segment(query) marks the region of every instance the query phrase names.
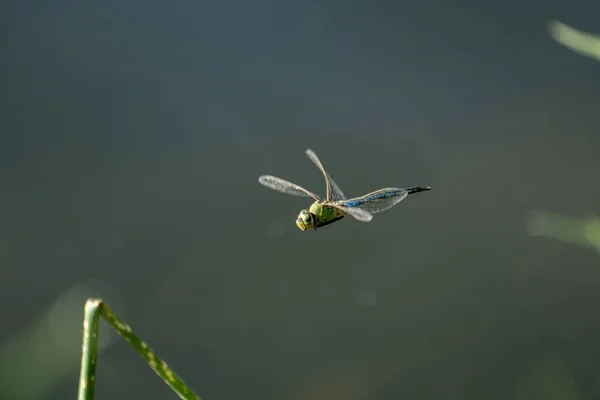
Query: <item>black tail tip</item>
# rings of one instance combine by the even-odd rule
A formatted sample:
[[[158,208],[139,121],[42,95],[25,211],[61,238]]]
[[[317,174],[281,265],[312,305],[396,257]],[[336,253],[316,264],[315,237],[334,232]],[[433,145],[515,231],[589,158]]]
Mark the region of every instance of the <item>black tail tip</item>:
[[[427,186],[422,187],[418,186],[417,186],[409,189],[409,194],[417,193],[419,192],[428,191],[432,189],[431,187]]]

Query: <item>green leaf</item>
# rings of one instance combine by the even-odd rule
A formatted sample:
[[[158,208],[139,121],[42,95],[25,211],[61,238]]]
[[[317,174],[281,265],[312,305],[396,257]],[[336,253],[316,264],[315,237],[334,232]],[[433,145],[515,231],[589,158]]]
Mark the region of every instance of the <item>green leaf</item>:
[[[566,47],[584,56],[596,59],[600,61],[600,36],[595,35],[578,30],[558,21],[551,21],[548,25],[548,30],[551,37],[556,41]]]

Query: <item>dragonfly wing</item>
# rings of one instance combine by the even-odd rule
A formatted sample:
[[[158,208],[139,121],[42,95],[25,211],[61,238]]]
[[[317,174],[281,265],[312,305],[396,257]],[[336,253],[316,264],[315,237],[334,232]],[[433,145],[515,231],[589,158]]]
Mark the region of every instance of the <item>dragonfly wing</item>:
[[[317,201],[321,202],[321,199],[315,194],[307,190],[300,186],[287,181],[280,178],[268,175],[264,175],[259,177],[258,181],[263,185],[274,190],[287,194],[295,196],[306,197],[310,197]]]
[[[346,198],[344,194],[337,184],[334,182],[330,176],[325,170],[321,162],[314,151],[309,149],[305,151],[307,155],[316,166],[320,169],[323,174],[325,178],[326,184],[326,201],[334,201],[345,200]]]
[[[368,222],[372,220],[373,216],[372,214],[367,211],[364,210],[359,208],[354,208],[346,207],[339,205],[341,206],[336,206],[336,207],[341,209],[342,210],[347,214],[351,216],[357,220],[363,222]]]
[[[340,203],[343,207],[353,209],[358,208],[373,214],[386,210],[394,206],[407,197],[409,191],[405,189],[395,188],[385,188],[364,195],[356,198],[346,200]]]

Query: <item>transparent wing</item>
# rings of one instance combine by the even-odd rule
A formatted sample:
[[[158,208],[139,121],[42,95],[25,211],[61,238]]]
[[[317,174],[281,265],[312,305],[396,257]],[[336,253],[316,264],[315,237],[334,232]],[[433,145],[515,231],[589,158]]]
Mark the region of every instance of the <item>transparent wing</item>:
[[[320,169],[323,174],[325,178],[326,184],[326,201],[334,201],[345,200],[346,198],[342,191],[325,170],[322,164],[317,156],[313,150],[309,149],[305,151],[307,155],[316,166]]]
[[[385,188],[364,195],[356,198],[345,200],[339,204],[343,207],[352,209],[357,208],[366,211],[372,214],[380,212],[389,209],[404,199],[409,194],[409,190],[397,188]]]
[[[274,190],[287,194],[295,196],[306,197],[310,197],[317,201],[321,202],[321,199],[315,194],[307,190],[302,187],[280,178],[268,175],[264,175],[259,177],[258,181],[263,185]]]
[[[353,208],[345,207],[341,205],[334,205],[338,208],[342,210],[347,214],[351,216],[359,221],[364,222],[368,222],[372,220],[373,216],[372,214],[362,209],[358,208]]]

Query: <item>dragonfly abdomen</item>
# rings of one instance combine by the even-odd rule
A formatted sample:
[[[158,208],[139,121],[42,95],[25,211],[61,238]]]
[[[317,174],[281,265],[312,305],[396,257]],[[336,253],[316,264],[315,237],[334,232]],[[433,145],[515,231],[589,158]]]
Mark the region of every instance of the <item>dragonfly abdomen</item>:
[[[397,189],[385,188],[387,189],[382,189],[367,195],[361,197],[355,200],[349,200],[344,202],[343,205],[347,207],[355,207],[377,200],[385,199],[389,198],[402,196],[406,193],[406,189]]]
[[[372,202],[377,200],[381,200],[396,197],[402,197],[406,195],[431,190],[431,187],[426,187],[414,186],[416,187],[402,188],[389,188],[381,189],[370,194],[361,197],[355,200],[349,200],[343,203],[345,207],[355,207],[360,206],[366,203]]]

